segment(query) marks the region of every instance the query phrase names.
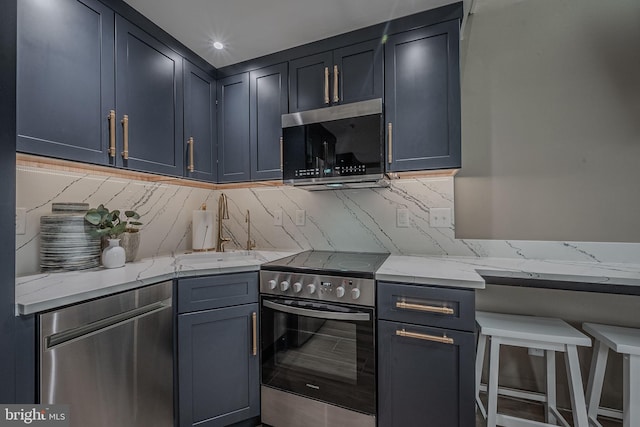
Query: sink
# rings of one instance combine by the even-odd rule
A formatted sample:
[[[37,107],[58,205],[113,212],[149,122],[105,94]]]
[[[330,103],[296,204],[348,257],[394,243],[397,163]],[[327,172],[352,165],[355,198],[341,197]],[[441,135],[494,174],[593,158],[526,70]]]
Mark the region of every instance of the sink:
[[[257,255],[255,252],[243,250],[237,250],[239,251],[217,252],[202,252],[180,255],[176,257],[176,263],[179,265],[194,265],[239,260],[247,260],[256,259]]]

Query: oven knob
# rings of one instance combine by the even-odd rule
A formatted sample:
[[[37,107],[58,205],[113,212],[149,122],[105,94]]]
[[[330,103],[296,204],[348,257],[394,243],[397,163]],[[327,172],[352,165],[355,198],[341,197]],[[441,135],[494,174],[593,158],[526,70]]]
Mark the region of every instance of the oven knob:
[[[282,281],[280,284],[280,290],[283,291],[287,291],[289,288],[289,282],[287,281]]]
[[[351,295],[352,299],[356,300],[357,299],[360,297],[360,289],[356,288],[353,288],[351,291]]]
[[[342,298],[344,296],[345,292],[345,288],[342,286],[340,286],[336,288],[336,295],[338,298]]]
[[[272,290],[274,290],[276,288],[277,284],[276,280],[274,280],[272,279],[268,281],[269,288]]]
[[[316,288],[315,284],[312,283],[307,285],[307,290],[309,294],[314,294],[316,290]]]
[[[293,290],[295,293],[299,293],[302,289],[302,284],[299,282],[297,282],[293,284]]]

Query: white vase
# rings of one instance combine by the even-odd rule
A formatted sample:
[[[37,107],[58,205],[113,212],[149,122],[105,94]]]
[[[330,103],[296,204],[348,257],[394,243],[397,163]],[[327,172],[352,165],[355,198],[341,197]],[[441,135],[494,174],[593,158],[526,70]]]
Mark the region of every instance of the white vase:
[[[104,249],[102,253],[101,258],[102,263],[105,268],[116,268],[124,266],[126,257],[125,249],[119,245],[121,239],[108,239],[108,246]]]

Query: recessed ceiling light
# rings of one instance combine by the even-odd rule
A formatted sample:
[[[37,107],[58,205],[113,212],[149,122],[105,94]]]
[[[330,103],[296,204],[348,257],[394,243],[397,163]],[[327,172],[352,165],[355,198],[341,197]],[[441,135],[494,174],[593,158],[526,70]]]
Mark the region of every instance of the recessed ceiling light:
[[[224,48],[224,46],[221,42],[217,41],[213,43],[213,47],[216,49],[220,50]]]

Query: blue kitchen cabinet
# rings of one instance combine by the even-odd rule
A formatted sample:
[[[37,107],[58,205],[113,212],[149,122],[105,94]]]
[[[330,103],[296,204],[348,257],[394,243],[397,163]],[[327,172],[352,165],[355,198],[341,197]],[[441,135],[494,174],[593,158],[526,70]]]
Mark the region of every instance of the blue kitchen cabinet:
[[[115,158],[109,158],[109,111],[115,108],[114,77],[114,12],[97,0],[20,0],[18,4],[17,77],[17,151],[79,161],[101,164],[113,164]]]
[[[281,144],[282,132],[281,115],[288,113],[288,73],[287,62],[254,70],[249,73],[250,85],[250,145],[251,181],[278,179],[282,178],[282,149]]]
[[[180,427],[215,427],[235,424],[250,425],[259,424],[260,406],[260,389],[258,343],[259,321],[257,272],[180,279],[177,282],[177,324],[178,418]]]
[[[217,92],[218,106],[217,110],[218,158],[218,182],[230,182],[249,181],[251,174],[249,130],[249,73],[247,72],[219,79],[217,83]]]
[[[182,57],[151,35],[119,15],[116,15],[116,108],[118,125],[116,154],[117,164],[130,169],[179,176],[183,175],[183,76]]]
[[[324,52],[311,55],[296,59],[290,61],[290,83],[289,104],[290,112],[296,112],[319,108],[326,106],[366,100],[376,98],[381,98],[383,94],[383,46],[379,39],[375,39]]]
[[[461,129],[459,59],[459,20],[453,20],[389,36],[385,45],[385,106],[387,149],[387,170],[392,172],[436,169],[461,168]]]
[[[378,319],[377,323],[378,355],[378,427],[418,427],[427,426],[450,427],[466,427],[475,426],[475,333],[475,294],[473,290],[382,282],[378,284]]]
[[[185,177],[193,178],[213,182],[217,180],[216,114],[216,83],[211,75],[185,59],[184,64],[184,140]]]

